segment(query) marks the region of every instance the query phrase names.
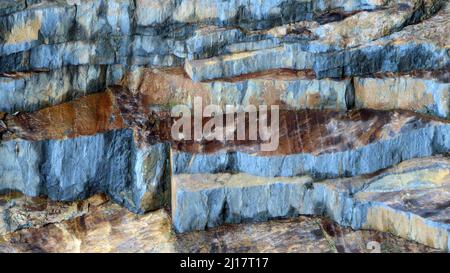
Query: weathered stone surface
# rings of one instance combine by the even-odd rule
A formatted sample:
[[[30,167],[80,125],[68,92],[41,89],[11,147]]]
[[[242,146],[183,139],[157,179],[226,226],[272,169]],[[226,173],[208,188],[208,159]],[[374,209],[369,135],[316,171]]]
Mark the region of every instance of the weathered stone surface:
[[[336,198],[327,205],[324,211],[331,212],[343,221],[335,220],[342,224],[351,223],[353,228],[373,229],[390,232],[398,236],[426,244],[430,246],[448,251],[450,242],[449,238],[450,231],[448,206],[450,198],[450,167],[448,158],[438,158],[434,159],[424,159],[405,162],[396,167],[370,178],[361,178],[324,182],[324,186],[338,192],[340,197]],[[354,200],[353,217],[349,218],[349,211],[344,204],[349,202],[350,195]],[[337,202],[343,205],[336,206]]]
[[[447,33],[450,27],[450,23],[448,14],[450,13],[450,5],[447,4],[441,11],[431,18],[420,23],[407,26],[403,29],[390,35],[353,49],[347,52],[326,54],[319,56],[314,65],[314,69],[318,77],[335,77],[357,75],[368,75],[378,72],[406,72],[414,70],[428,70],[447,69],[450,65],[450,57],[448,54],[448,49],[449,39],[447,35],[441,35],[441,33]]]
[[[146,102],[164,106],[171,106],[180,104],[192,106],[194,97],[201,97],[205,105],[214,104],[224,107],[228,105],[244,106],[251,105],[280,105],[280,109],[323,109],[346,110],[350,107],[353,96],[353,90],[350,80],[336,81],[328,79],[318,80],[305,74],[287,70],[271,71],[240,78],[228,79],[205,83],[194,83],[180,68],[162,70],[150,69],[141,70],[128,76],[129,80],[127,84],[131,89],[136,88],[139,93],[143,95]]]
[[[419,1],[393,1],[389,8],[376,11],[365,11],[352,14],[337,21],[323,24],[313,21],[299,21],[270,29],[254,31],[245,31],[240,28],[224,28],[213,26],[206,26],[195,31],[192,37],[186,41],[189,60],[206,58],[226,54],[272,48],[287,43],[297,42],[312,53],[334,50],[341,50],[350,47],[355,47],[388,35],[397,30],[401,29],[418,11]]]
[[[30,49],[43,43],[59,43],[67,41],[72,23],[73,23],[76,13],[75,7],[64,6],[48,4],[45,4],[38,7],[29,9],[4,17],[0,17],[0,24],[1,28],[0,35],[0,55],[6,55]]]
[[[299,206],[307,184],[311,184],[313,180],[307,177],[293,178],[267,178],[251,176],[244,174],[180,174],[172,177],[172,189],[174,198],[172,200],[172,216],[174,228],[178,232],[184,232],[214,227],[227,223],[239,223],[247,221],[266,221],[273,218],[299,215],[298,205]]]
[[[380,11],[380,19],[382,24],[393,24],[391,29],[381,28],[379,33],[375,32],[371,20],[359,20],[358,17],[367,15],[359,14],[349,17],[343,21],[313,28],[309,32],[315,31],[326,40],[317,39],[309,42],[297,43],[283,43],[252,51],[246,51],[200,60],[187,60],[185,66],[186,71],[194,81],[200,81],[237,76],[266,70],[283,68],[296,70],[313,69],[318,78],[368,75],[379,72],[403,72],[422,69],[426,70],[445,69],[450,65],[447,50],[448,41],[446,35],[439,35],[443,33],[447,33],[450,26],[448,19],[450,6],[448,5],[436,15],[429,19],[417,24],[408,26],[398,32],[394,32],[402,23],[387,20],[390,16],[381,15],[385,11]],[[327,42],[330,33],[334,27],[339,27],[342,23],[342,39],[333,39]],[[359,23],[363,25],[367,32],[373,33],[373,37],[360,31]],[[343,50],[338,41],[350,46],[355,48]],[[395,8],[399,13],[403,13],[403,8]],[[399,15],[403,19],[398,22],[405,22],[406,17]],[[330,44],[333,40],[338,43]],[[340,35],[338,30],[335,35]]]
[[[138,0],[136,4],[137,8],[136,16],[138,26],[145,27],[149,27],[161,24],[167,22],[188,23],[207,22],[220,25],[238,24],[243,25],[265,26],[272,21],[283,23],[308,19],[313,19],[318,14],[324,13],[333,10],[355,11],[365,9],[373,9],[384,6],[384,1],[375,0],[365,1],[308,1],[264,0],[257,3],[250,1],[207,1],[203,0],[199,1],[191,1],[187,0],[179,1],[162,1]]]
[[[0,60],[3,64],[0,68],[1,73],[29,71],[46,69],[49,70],[59,69],[65,66],[90,65],[108,65],[116,63],[116,51],[119,51],[117,42],[112,39],[104,39],[104,40],[93,42],[80,41],[48,45],[41,45],[33,48],[33,49],[4,56],[0,56]]]
[[[0,152],[2,156],[0,160],[0,190],[17,190],[29,196],[45,195],[54,200],[70,201],[84,199],[96,193],[106,193],[115,201],[138,213],[159,208],[168,200],[170,193],[168,184],[169,175],[168,148],[167,144],[145,145],[136,146],[132,130],[119,130],[102,134],[59,141],[54,140],[30,142],[26,141],[9,141],[0,143]]]
[[[39,197],[33,198],[27,197],[15,192],[11,192],[11,193],[0,196],[0,235],[4,235],[19,230],[31,228],[39,228],[53,223],[57,223],[79,217],[88,213],[91,206],[97,206],[104,203],[108,200],[101,195],[94,196],[86,200],[70,203],[54,202],[44,198]]]
[[[159,39],[163,43],[170,43],[170,36],[178,35],[164,33],[164,28],[169,28],[173,25],[179,25],[186,33],[182,36],[186,39],[190,32],[189,27],[183,24],[190,23],[214,23],[220,25],[250,25],[254,27],[270,27],[275,25],[307,19],[315,19],[320,20],[322,14],[335,10],[342,10],[348,12],[352,12],[364,9],[375,9],[385,5],[379,1],[354,1],[343,3],[335,3],[331,1],[298,1],[294,3],[284,0],[267,1],[257,8],[254,3],[246,1],[231,2],[211,1],[196,2],[186,1],[180,3],[171,1],[159,2],[142,0],[136,2],[137,9],[134,5],[134,1],[102,0],[90,0],[86,1],[32,1],[25,10],[25,4],[5,3],[4,13],[17,12],[0,18],[1,29],[0,34],[0,55],[6,55],[29,50],[38,45],[102,39],[109,36],[126,38],[132,35],[139,34],[137,38],[145,41]],[[133,22],[136,17],[136,30]],[[177,49],[172,52],[176,55]],[[162,37],[168,38],[166,42]],[[153,55],[158,54],[154,50]]]
[[[403,1],[393,1],[387,10],[376,10],[386,4],[385,1],[350,1],[336,3],[332,1],[298,1],[294,4],[284,0],[268,1],[257,10],[251,2],[209,2],[156,2],[138,1],[136,10],[133,1],[101,0],[90,0],[78,3],[68,2],[64,3],[46,2],[28,8],[22,11],[0,18],[0,24],[4,26],[1,33],[0,54],[5,67],[1,67],[0,72],[22,71],[41,68],[56,69],[64,65],[95,64],[127,64],[157,66],[173,66],[182,64],[184,58],[191,56],[208,56],[212,53],[220,53],[273,48],[282,41],[288,42],[293,40],[300,43],[292,48],[287,43],[284,47],[287,55],[275,51],[276,56],[288,59],[293,55],[314,55],[331,49],[342,48],[341,44],[356,46],[387,35],[408,23],[417,21],[435,11],[441,6],[442,0],[433,0],[430,7],[417,0],[413,2]],[[259,23],[268,28],[284,23],[295,22],[295,27],[290,26],[259,32],[244,33],[239,29],[217,28],[212,32],[208,29],[193,33],[198,26],[184,25],[184,23],[207,22],[221,25],[225,24],[238,25],[246,22]],[[317,71],[325,69],[321,63],[299,64],[310,57],[300,57],[293,63],[289,64],[284,61],[269,63],[275,60],[265,60],[270,68],[283,68],[302,69],[307,66]],[[343,21],[327,23],[322,26],[316,23],[299,21],[315,19],[321,22],[328,22],[321,18],[333,10],[350,12],[349,17],[334,14]],[[373,9],[376,11],[350,14],[356,11]],[[182,25],[168,32],[163,29],[170,28],[180,23]],[[136,14],[137,29],[134,29],[133,19]],[[152,6],[151,11],[139,7]],[[337,52],[333,59],[343,57]],[[204,76],[192,76],[198,81]],[[331,42],[329,33],[335,33]],[[174,16],[172,21],[165,15]],[[373,29],[374,21],[379,27]],[[262,67],[253,72],[265,70]],[[279,35],[287,30],[286,35]],[[162,30],[159,22],[164,25]],[[150,25],[152,31],[147,30]]]
[[[450,125],[444,121],[434,120],[408,112],[400,111],[385,112],[381,111],[365,110],[354,111],[344,114],[329,112],[308,110],[310,111],[280,112],[279,145],[275,151],[261,151],[261,141],[229,141],[223,142],[215,141],[200,143],[190,143],[174,146],[172,158],[173,170],[174,174],[187,173],[213,173],[227,171],[248,173],[253,175],[272,176],[292,176],[308,174],[320,178],[331,178],[343,176],[351,176],[371,173],[391,166],[405,160],[437,154],[447,153],[450,148],[449,135]]]
[[[174,198],[172,206],[173,224],[178,232],[201,230],[226,223],[238,223],[248,221],[262,221],[273,218],[301,215],[326,215],[341,225],[350,226],[354,229],[372,229],[392,233],[398,236],[420,242],[429,246],[445,250],[449,249],[449,237],[450,231],[448,206],[450,198],[450,162],[448,158],[439,157],[409,161],[370,177],[360,177],[312,183],[312,179],[307,177],[289,178],[267,178],[251,176],[244,174],[183,174],[174,176],[172,182]]]
[[[5,0],[0,3],[0,16],[3,16],[20,10],[25,8],[26,6],[26,1],[24,0]]]
[[[54,44],[84,40],[93,40],[111,35],[116,36],[126,36],[131,35],[131,29],[132,13],[134,9],[133,1],[125,0],[85,0],[74,6],[74,1],[41,1],[40,5],[35,5],[16,13],[6,16],[0,18],[0,55],[6,55],[28,50],[39,45],[46,44]]]
[[[73,67],[64,67],[63,69],[50,71],[41,71],[26,73],[3,74],[0,78],[0,111],[14,113],[19,111],[26,112],[37,110],[71,100],[90,93],[104,90],[106,87],[106,76],[107,68],[103,66],[77,66]]]
[[[307,252],[346,253],[351,252],[364,253],[378,251],[385,253],[394,252],[438,252],[438,250],[429,248],[385,233],[370,231],[354,231],[348,228],[342,228],[325,218],[309,217],[300,217],[263,223],[253,223],[238,225],[229,225],[209,230],[182,234],[175,234],[171,229],[170,215],[164,209],[142,215],[135,215],[114,204],[106,203],[101,205],[95,204],[91,205],[88,212],[83,216],[33,229],[26,229],[5,235],[0,237],[0,252],[76,252],[96,252],[140,252],[165,253],[170,252],[193,253],[243,253],[268,252],[291,253]],[[31,200],[29,206],[34,206]]]
[[[448,122],[405,111],[391,111],[359,110],[346,113],[328,110],[280,110],[279,144],[274,151],[264,152],[260,149],[265,142],[260,140],[199,141],[173,141],[171,134],[171,129],[174,119],[166,112],[153,112],[149,110],[154,102],[144,96],[133,94],[122,88],[114,88],[107,92],[95,94],[64,104],[48,108],[32,113],[21,113],[17,115],[9,115],[3,118],[7,132],[3,133],[3,140],[20,138],[26,140],[41,141],[50,139],[60,140],[82,136],[92,136],[99,133],[128,128],[136,128],[137,144],[145,143],[152,144],[162,142],[170,143],[174,146],[172,166],[174,173],[213,173],[227,170],[267,176],[290,176],[307,174],[322,178],[330,178],[371,173],[409,159],[437,154],[448,153],[450,146],[449,132],[450,128]],[[204,117],[203,125],[209,120]]]
[[[95,94],[77,99],[70,102],[50,107],[31,113],[23,113],[7,116],[6,121],[9,130],[14,132],[19,137],[23,139],[34,140],[59,139],[72,138],[79,136],[89,136],[104,132],[126,128],[121,114],[111,91]]]
[[[444,118],[450,118],[450,82],[432,77],[419,77],[404,75],[400,75],[397,77],[366,78],[359,77],[354,79],[355,95],[355,106],[358,108],[367,108],[387,110],[398,109],[410,110],[426,114],[429,114]],[[450,75],[450,72],[443,72],[444,75]]]
[[[353,0],[349,1],[271,0],[196,1],[186,0],[85,0],[3,0],[0,8],[0,191],[16,190],[30,196],[46,195],[53,200],[79,200],[103,192],[114,201],[137,213],[160,208],[170,199],[170,178],[174,176],[174,225],[181,231],[252,220],[264,220],[301,214],[316,215],[326,214],[339,224],[357,229],[365,228],[386,231],[448,251],[448,159],[417,159],[438,154],[448,155],[450,150],[449,99],[449,23],[450,5],[444,0]],[[171,135],[170,107],[176,104],[192,105],[192,96],[202,96],[204,104],[281,105],[280,145],[275,151],[264,152],[262,140],[175,141]],[[9,232],[25,227],[51,224],[51,228],[38,228],[33,234],[80,236],[65,225],[87,216],[84,207],[53,203],[48,209],[61,206],[62,213],[40,212],[41,206],[27,208],[20,199],[7,202],[0,228]],[[389,170],[382,170],[409,159],[416,159]],[[120,249],[114,242],[109,241],[112,250]],[[210,118],[204,118],[198,122],[204,126]],[[312,179],[336,179],[315,183]],[[106,89],[103,93],[79,97]],[[256,122],[246,120],[247,126]],[[132,229],[141,227],[132,223]],[[80,216],[77,220],[64,220]],[[238,132],[227,129],[236,136]]]
[[[399,59],[388,63],[398,63],[412,54],[422,54],[427,63],[423,67],[417,62],[410,62],[405,66],[428,69],[448,66],[448,55],[439,53],[440,49],[448,44],[445,40],[446,35],[436,36],[432,33],[446,33],[448,26],[448,7],[426,22],[408,28],[384,39],[378,39],[368,46],[376,51],[379,43],[383,44],[380,50],[391,53],[385,55],[363,56],[365,45],[343,53],[334,49],[363,44],[400,29],[405,25],[428,17],[441,7],[443,1],[394,1],[388,5],[386,1],[303,2],[287,5],[286,1],[269,1],[262,7],[251,12],[238,11],[238,19],[227,16],[235,13],[237,3],[196,2],[170,3],[138,1],[137,5],[153,7],[151,11],[141,8],[135,9],[133,1],[121,1],[91,0],[82,2],[72,1],[28,1],[26,9],[0,18],[3,27],[0,34],[1,72],[65,69],[64,66],[83,65],[107,65],[112,81],[107,84],[118,83],[128,70],[132,70],[137,66],[165,67],[182,65],[185,58],[213,57],[217,55],[234,53],[217,63],[220,68],[209,68],[202,72],[202,64],[193,67],[189,62],[186,66],[188,73],[196,80],[202,79],[192,74],[203,73],[212,78],[233,76],[276,68],[313,69],[319,77],[341,77],[347,75],[366,75],[372,72],[357,72],[371,66],[352,59],[366,58],[372,65],[378,63],[380,59],[393,58]],[[417,38],[427,46],[434,42],[439,50],[426,51],[413,49],[389,49],[391,43],[396,47],[412,40],[401,38],[408,35]],[[246,30],[232,26],[255,20],[267,29],[259,30]],[[167,20],[164,14],[173,15],[179,10],[183,14],[195,6],[194,13],[182,19]],[[184,25],[188,22],[208,22],[219,26]],[[395,68],[373,70],[389,71],[410,70],[399,66]],[[137,25],[134,29],[132,17],[137,14]],[[77,97],[77,90],[69,91],[71,97]],[[322,40],[335,32],[333,40]],[[19,2],[12,4],[8,2],[5,6],[21,6]],[[380,23],[383,27],[373,28],[373,22]],[[236,71],[226,72],[228,64]],[[20,110],[35,110],[34,105]],[[211,67],[212,58],[206,62]],[[314,21],[299,21],[301,18]],[[388,11],[394,15],[385,16]],[[254,4],[244,2],[244,6]],[[219,7],[225,8],[221,14]],[[37,97],[46,95],[36,93]],[[211,10],[219,11],[216,15]],[[46,99],[42,99],[44,107]],[[164,22],[157,23],[164,18]]]

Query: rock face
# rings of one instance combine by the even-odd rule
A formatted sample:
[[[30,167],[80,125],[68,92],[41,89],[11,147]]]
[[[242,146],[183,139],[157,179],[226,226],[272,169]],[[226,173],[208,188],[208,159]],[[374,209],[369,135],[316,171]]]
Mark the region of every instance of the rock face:
[[[6,74],[0,77],[0,88],[2,91],[0,94],[0,111],[5,112],[14,113],[18,111],[32,111],[37,110],[79,97],[97,91],[103,91],[106,86],[106,67],[98,66],[69,66],[62,69],[46,72],[36,72],[24,73]]]
[[[176,147],[172,154],[172,169],[175,174],[188,173],[243,172],[250,174],[274,177],[279,176],[294,176],[308,174],[320,179],[367,174],[386,168],[408,159],[446,153],[450,148],[449,136],[450,128],[448,123],[436,120],[428,120],[422,116],[416,116],[409,112],[402,112],[394,111],[390,112],[362,110],[340,114],[336,112],[312,111],[280,112],[279,145],[277,149],[269,152],[262,150],[262,142],[245,143],[228,141],[224,143],[212,142],[195,145]]]
[[[430,158],[408,161],[371,177],[363,177],[315,182],[309,177],[285,178],[281,177],[273,178],[257,177],[244,174],[185,174],[175,175],[172,180],[172,185],[175,196],[172,206],[173,223],[177,231],[182,232],[205,229],[227,223],[237,223],[249,221],[264,221],[268,219],[301,215],[327,215],[339,224],[357,229],[372,229],[389,232],[436,248],[447,250],[450,242],[449,207],[450,160],[443,158]]]
[[[434,115],[439,117],[446,118],[450,118],[450,85],[447,79],[439,78],[446,74],[448,77],[448,72],[439,73],[438,71],[437,75],[387,77],[383,78],[355,78],[355,106],[358,108],[366,108],[390,110],[395,109],[403,109],[415,111],[426,114]]]
[[[353,87],[349,80],[336,81],[330,79],[316,80],[313,76],[303,73],[290,70],[279,70],[271,71],[219,81],[200,83],[193,82],[180,68],[161,70],[155,69],[151,70],[145,69],[130,74],[127,84],[131,90],[135,89],[151,103],[163,106],[168,106],[180,104],[189,105],[192,109],[192,97],[201,97],[205,105],[214,104],[222,106],[233,105],[244,107],[250,105],[279,105],[283,109],[322,109],[345,110],[351,107],[353,100]]]
[[[41,197],[33,198],[26,197],[16,192],[11,192],[11,193],[0,196],[0,215],[2,216],[0,219],[0,235],[5,235],[20,230],[31,228],[39,228],[50,224],[57,223],[79,217],[88,214],[89,210],[91,206],[98,206],[108,201],[104,196],[97,195],[85,200],[71,203],[53,202]]]
[[[133,212],[141,214],[172,204],[173,227],[180,232],[205,229],[225,224],[304,215],[326,215],[342,226],[388,232],[443,250],[449,250],[449,222],[450,84],[450,4],[443,0],[350,0],[346,1],[312,0],[85,0],[3,0],[0,4],[0,192],[19,191],[29,197],[46,196],[55,202],[48,207],[61,206],[63,213],[56,215],[29,210],[20,198],[0,203],[0,234],[47,225],[86,215],[87,198],[101,193]],[[225,128],[221,139],[198,138],[188,139],[189,133],[178,139],[171,136],[175,119],[170,112],[178,105],[186,105],[189,132],[209,125],[212,120],[226,121],[236,115],[220,111],[213,117],[196,118],[194,101],[200,98],[203,105],[235,106],[238,115],[246,112],[246,107],[261,106],[243,117],[246,128],[255,126],[261,130],[263,105],[277,107],[279,127],[269,140],[244,134],[247,139],[237,139],[241,132],[233,126]],[[270,140],[278,145],[268,152],[265,148]],[[75,201],[77,205],[62,204],[58,201]]]
[[[353,17],[349,17],[340,22],[330,24],[316,28],[306,29],[307,33],[315,34],[323,37],[307,43],[280,43],[274,46],[267,46],[250,51],[234,52],[230,54],[206,59],[187,61],[185,67],[191,78],[197,81],[236,76],[271,69],[293,69],[297,70],[312,69],[318,78],[368,75],[379,72],[405,72],[415,70],[434,70],[449,67],[449,57],[447,53],[447,37],[438,37],[435,30],[448,30],[449,26],[448,17],[448,7],[444,8],[438,15],[421,23],[409,26],[398,32],[390,34],[407,21],[413,11],[411,4],[402,3],[401,7],[397,6],[388,12],[394,15],[392,21],[386,20],[385,10],[373,15],[358,14]],[[373,25],[381,22],[380,33],[374,31]],[[331,32],[338,36],[328,40]],[[365,34],[365,31],[373,33],[374,36]],[[343,40],[345,45],[335,44]],[[305,31],[305,27],[301,27],[299,31]]]
[[[148,213],[144,215],[136,215],[110,202],[103,203],[91,201],[88,211],[82,216],[51,223],[44,226],[20,230],[0,236],[0,253],[9,252],[72,252],[77,253],[82,252],[95,253],[99,252],[156,253],[170,253],[174,252],[187,253],[215,253],[238,252],[252,253],[257,252],[280,252],[358,253],[381,252],[385,253],[396,252],[438,252],[440,251],[416,243],[399,238],[387,233],[368,231],[354,231],[348,228],[341,227],[326,218],[312,217],[300,217],[261,223],[251,223],[243,225],[231,225],[210,230],[179,234],[174,233],[171,228],[170,215],[163,209]],[[32,207],[33,212],[45,215],[48,209],[59,209],[62,216],[67,208],[73,204],[47,202],[41,199],[37,200],[27,200],[27,206]],[[19,202],[14,198],[10,198],[10,202]],[[55,210],[52,215],[59,215]],[[101,199],[96,196],[96,200]]]
[[[30,196],[46,195],[55,200],[69,201],[84,199],[96,193],[106,193],[115,201],[138,213],[158,208],[164,204],[170,196],[166,181],[169,176],[168,148],[165,144],[137,147],[133,140],[133,132],[129,130],[119,130],[106,133],[66,140],[46,140],[33,142],[25,141],[8,141],[0,144],[2,177],[0,182],[0,190],[18,190]]]
[[[92,0],[86,1],[61,1],[42,0],[38,1],[7,1],[2,4],[0,22],[0,73],[7,73],[6,77],[0,77],[0,85],[8,91],[1,93],[0,111],[10,112],[35,110],[75,98],[80,94],[95,92],[104,89],[107,85],[120,83],[124,76],[143,67],[161,67],[185,65],[186,71],[194,81],[240,76],[246,74],[277,69],[310,70],[319,80],[327,77],[370,76],[377,72],[405,72],[441,69],[448,73],[447,35],[438,35],[449,31],[448,8],[442,0],[388,1],[258,1],[143,1]],[[319,83],[314,81],[304,87],[308,83],[304,81],[299,87],[317,104],[317,98],[327,99],[329,87],[313,87]],[[18,72],[32,72],[31,76],[23,77],[17,75],[13,81],[10,75]],[[288,99],[288,106],[298,98]],[[341,82],[333,89],[341,90]]]

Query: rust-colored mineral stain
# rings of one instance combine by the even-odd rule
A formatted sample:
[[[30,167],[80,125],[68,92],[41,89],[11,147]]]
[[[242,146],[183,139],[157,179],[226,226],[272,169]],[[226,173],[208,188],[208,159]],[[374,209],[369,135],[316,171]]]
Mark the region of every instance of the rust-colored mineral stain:
[[[171,128],[175,121],[170,115],[170,110],[152,110],[142,93],[135,94],[123,87],[117,86],[111,88],[106,92],[87,96],[71,102],[48,108],[32,113],[25,113],[14,116],[7,116],[6,123],[9,131],[13,132],[15,137],[31,140],[60,139],[69,138],[86,135],[91,135],[116,129],[130,128],[135,131],[135,141],[140,145],[151,144],[164,141],[170,142],[175,150],[196,153],[210,153],[220,151],[239,151],[264,155],[295,154],[300,153],[319,154],[350,150],[358,148],[384,139],[388,139],[409,131],[426,127],[435,124],[450,124],[446,121],[421,115],[408,111],[353,110],[346,113],[332,110],[279,110],[279,147],[274,151],[266,152],[261,150],[262,140],[249,140],[249,124],[256,122],[250,120],[247,112],[245,124],[247,140],[237,140],[237,131],[234,132],[234,140],[220,141],[194,141],[190,140],[174,141],[171,135]],[[210,118],[202,118],[202,125],[206,124]],[[226,115],[221,117],[226,126]],[[192,118],[191,126],[195,126]],[[269,110],[269,123],[271,118]],[[193,133],[195,128],[190,128]]]
[[[306,153],[318,155],[318,154],[352,150],[378,141],[396,136],[404,131],[411,130],[410,124],[415,123],[415,129],[424,128],[440,121],[406,111],[395,111],[357,110],[344,113],[336,111],[304,110],[281,110],[279,120],[279,147],[274,151],[261,151],[262,140],[255,140],[203,141],[199,142],[193,141],[171,141],[170,136],[170,127],[174,119],[168,118],[160,120],[158,130],[152,131],[147,141],[150,142],[154,139],[170,141],[174,149],[178,151],[193,153],[211,153],[221,151],[239,151],[249,153],[254,153],[267,156]],[[249,123],[247,114],[246,127],[246,135],[248,140],[248,133]],[[204,124],[210,119],[203,119]],[[236,132],[234,139],[237,139]]]
[[[56,106],[45,108],[39,111],[31,113],[21,113],[16,116],[8,116],[7,119],[8,128],[14,133],[16,137],[31,140],[56,139],[74,138],[79,136],[92,135],[103,132],[116,129],[120,129],[125,127],[119,110],[114,103],[111,92],[105,92],[91,95],[80,98],[68,103],[64,103]]]
[[[191,104],[193,97],[201,97],[205,105],[210,104],[214,99],[213,88],[210,82],[193,82],[181,67],[162,69],[144,69],[142,80],[137,92],[142,96],[142,101],[143,105],[153,105],[170,106],[176,104]],[[303,79],[314,79],[314,72],[308,70],[302,71],[298,71],[287,69],[277,69],[243,75],[231,78],[216,79],[214,82],[221,82],[234,83],[253,79],[256,80],[266,80],[264,93],[263,91],[264,104],[272,105],[276,103],[279,98],[280,93],[284,90],[283,86],[276,85],[273,81],[285,81]],[[254,97],[254,103],[258,104],[259,99]]]

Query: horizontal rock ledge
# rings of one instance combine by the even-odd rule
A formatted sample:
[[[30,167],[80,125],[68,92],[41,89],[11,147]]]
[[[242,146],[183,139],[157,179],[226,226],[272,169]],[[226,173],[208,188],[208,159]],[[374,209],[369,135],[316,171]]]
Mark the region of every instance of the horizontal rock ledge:
[[[194,81],[204,81],[231,77],[273,69],[292,69],[297,70],[312,69],[318,79],[329,77],[338,78],[357,76],[365,76],[381,72],[404,72],[416,70],[434,70],[445,69],[450,66],[447,50],[448,40],[438,33],[447,33],[450,26],[447,19],[450,6],[446,5],[441,11],[431,18],[417,24],[407,26],[399,31],[395,31],[398,27],[393,21],[389,21],[392,25],[392,30],[385,33],[376,33],[372,38],[359,32],[350,22],[347,26],[344,21],[342,26],[332,24],[327,28],[317,29],[317,35],[323,35],[325,40],[313,40],[301,42],[294,41],[258,46],[252,49],[246,47],[242,50],[198,60],[186,60],[185,65],[185,70]],[[329,41],[325,39],[334,29],[342,27],[342,41],[354,40],[354,44],[343,48],[339,48],[339,37]],[[365,25],[366,31],[370,32],[375,31],[371,25]],[[356,21],[363,24],[365,20]],[[351,16],[345,20],[352,20]]]
[[[448,158],[436,157],[434,158],[418,159],[404,162],[397,166],[370,176],[315,182],[309,177],[282,177],[270,178],[239,174],[180,174],[172,177],[172,216],[174,228],[179,232],[206,229],[224,224],[254,221],[265,221],[269,219],[291,217],[302,215],[326,215],[341,225],[359,229],[369,229],[393,233],[398,236],[419,242],[432,247],[448,251],[450,230],[448,204],[450,200],[450,162]]]

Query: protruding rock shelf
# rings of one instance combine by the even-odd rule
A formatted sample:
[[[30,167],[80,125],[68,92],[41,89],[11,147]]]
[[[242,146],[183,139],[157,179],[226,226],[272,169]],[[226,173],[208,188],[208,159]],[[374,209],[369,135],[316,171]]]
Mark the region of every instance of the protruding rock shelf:
[[[395,167],[370,176],[315,182],[309,177],[275,178],[258,177],[245,174],[182,174],[173,176],[172,181],[173,200],[172,209],[173,224],[176,230],[180,232],[199,230],[228,223],[238,223],[250,221],[264,221],[270,219],[300,215],[325,215],[344,226],[350,226],[354,229],[371,229],[388,232],[439,249],[448,250],[450,245],[450,213],[448,205],[450,201],[450,162],[448,158],[436,157],[406,161]]]

